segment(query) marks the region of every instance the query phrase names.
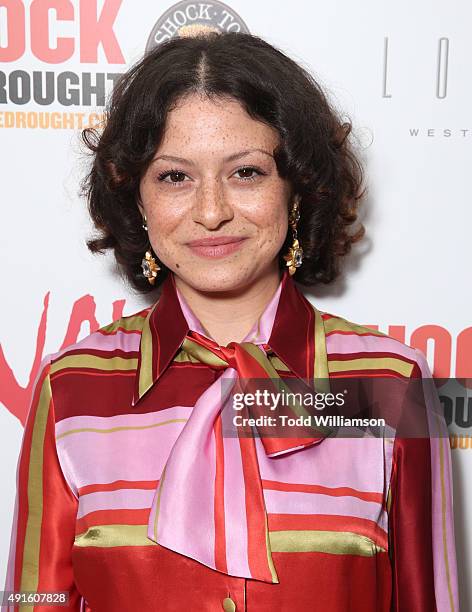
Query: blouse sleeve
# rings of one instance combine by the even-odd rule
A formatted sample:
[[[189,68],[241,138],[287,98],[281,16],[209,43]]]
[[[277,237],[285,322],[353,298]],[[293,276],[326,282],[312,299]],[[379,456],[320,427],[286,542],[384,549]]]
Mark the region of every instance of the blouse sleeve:
[[[24,610],[56,612],[60,610],[80,611],[81,597],[74,583],[71,560],[71,550],[74,539],[75,524],[78,502],[66,481],[60,466],[55,440],[55,423],[54,406],[50,381],[51,354],[43,360],[34,384],[17,466],[16,496],[5,587],[5,591],[42,593],[64,591],[69,592],[69,604],[64,607],[55,605],[37,604],[27,608],[9,604],[1,609],[13,612]]]
[[[426,426],[426,435],[397,437],[394,441],[389,511],[389,539],[393,578],[392,591],[392,612],[403,612],[410,609],[419,612],[459,612],[456,558],[454,535],[451,453],[448,432],[437,390],[426,359],[422,353],[416,349],[417,360],[411,378],[423,378],[419,385]]]

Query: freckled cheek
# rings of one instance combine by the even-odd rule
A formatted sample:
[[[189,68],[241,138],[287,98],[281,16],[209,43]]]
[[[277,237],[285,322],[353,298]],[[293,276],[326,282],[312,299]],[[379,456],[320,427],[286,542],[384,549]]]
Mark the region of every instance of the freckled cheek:
[[[152,205],[150,212],[150,216],[152,224],[156,229],[156,233],[164,234],[168,234],[172,232],[184,222],[188,214],[189,214],[186,206],[179,205],[174,202],[168,203],[165,201],[161,201]]]
[[[241,211],[247,216],[251,218],[255,224],[261,223],[270,224],[276,223],[279,218],[287,215],[288,207],[285,197],[281,194],[280,189],[268,190],[262,190],[252,197],[248,197],[240,206]]]

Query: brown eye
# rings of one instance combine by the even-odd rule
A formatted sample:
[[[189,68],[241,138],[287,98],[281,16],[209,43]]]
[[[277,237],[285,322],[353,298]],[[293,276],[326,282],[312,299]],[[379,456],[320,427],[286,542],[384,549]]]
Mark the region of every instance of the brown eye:
[[[176,185],[185,181],[186,174],[181,171],[177,170],[171,170],[160,173],[158,176],[159,181],[166,182],[171,184]],[[172,180],[166,180],[168,176]]]
[[[244,175],[239,177],[241,180],[246,181],[252,181],[256,179],[258,177],[254,176],[254,172],[259,175],[265,174],[263,172],[258,169],[254,167],[247,166],[241,168],[236,171],[237,173],[241,173]]]

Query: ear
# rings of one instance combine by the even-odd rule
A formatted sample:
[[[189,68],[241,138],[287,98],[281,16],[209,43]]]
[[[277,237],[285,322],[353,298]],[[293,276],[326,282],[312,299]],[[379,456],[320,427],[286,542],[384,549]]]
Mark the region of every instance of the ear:
[[[141,216],[145,216],[145,212],[139,193],[137,199],[136,203]]]

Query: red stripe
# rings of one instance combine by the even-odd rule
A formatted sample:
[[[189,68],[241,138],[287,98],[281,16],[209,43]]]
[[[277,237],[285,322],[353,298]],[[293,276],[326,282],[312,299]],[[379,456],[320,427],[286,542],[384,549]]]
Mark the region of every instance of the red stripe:
[[[306,328],[305,353],[306,357],[305,378],[310,379],[314,376],[314,361],[316,358],[316,352],[317,348],[314,341],[314,311],[310,303],[306,299],[302,299],[301,302],[308,313],[308,321]]]
[[[225,524],[224,495],[224,450],[222,432],[221,414],[219,414],[215,420],[214,424],[214,428],[216,455],[215,491],[214,508],[215,532],[215,565],[217,570],[227,573],[226,543]]]
[[[110,483],[101,483],[86,485],[78,489],[79,496],[85,495],[91,493],[105,491],[109,491],[121,489],[156,489],[159,482],[159,480],[143,481],[136,481],[118,480]]]
[[[384,337],[391,337],[384,334],[382,335],[384,336],[378,336],[380,335],[375,333],[369,332],[362,332],[342,330],[331,330],[333,331],[329,331],[324,335],[329,336],[335,334],[343,335],[348,336],[357,336],[361,337],[368,336],[374,336],[378,338]],[[326,321],[326,317],[322,317],[325,319]]]
[[[84,355],[97,357],[110,360],[116,357],[121,357],[127,360],[138,357],[140,351],[128,351],[120,348],[106,349],[89,348],[83,349],[85,348],[72,348],[66,351],[68,353],[60,357],[80,356]]]
[[[75,522],[78,506],[78,502],[65,480],[59,462],[55,442],[55,418],[52,398],[49,402],[44,441],[42,448],[42,485],[43,507],[40,531],[40,543],[39,550],[37,591],[46,591],[54,586],[61,590],[60,586],[72,585],[74,580],[72,567],[70,563],[69,550],[56,542],[59,536],[63,542],[74,542]],[[71,609],[75,608],[73,597],[77,597],[76,593],[71,595]]]
[[[135,330],[129,329],[127,329],[123,327],[118,327],[112,331],[105,331],[99,328],[96,332],[104,336],[114,336],[119,332],[121,332],[125,334],[141,334],[142,332],[142,328],[134,329]],[[145,318],[146,314],[142,317]]]
[[[50,364],[47,364],[37,381],[34,389],[30,404],[30,412],[27,419],[23,436],[22,448],[18,476],[18,516],[14,580],[13,589],[20,591],[20,582],[22,571],[26,528],[28,516],[28,491],[29,469],[31,445],[35,419],[37,414],[39,398],[44,381],[50,369]]]
[[[267,560],[267,549],[265,525],[261,519],[266,513],[255,447],[254,438],[245,438],[239,437],[245,490],[248,546],[248,564],[252,576],[272,583],[272,575]]]
[[[131,369],[129,370],[112,370],[106,371],[95,368],[84,368],[66,367],[54,373],[52,373],[50,377],[51,381],[55,380],[65,375],[76,374],[81,374],[85,375],[89,377],[100,377],[121,376],[136,377],[136,370]]]
[[[370,370],[365,369],[351,370],[347,370],[340,372],[330,372],[330,378],[357,377],[364,374],[370,377],[384,377],[409,378],[395,370],[391,369],[383,369],[377,368]]]
[[[360,352],[348,353],[329,353],[329,360],[345,361],[353,359],[366,359],[370,358],[374,359],[379,358],[390,358],[400,360],[405,362],[411,364],[415,363],[415,361],[407,357],[391,351],[358,351]]]
[[[149,322],[151,332],[152,342],[152,379],[155,380],[159,376],[160,372],[160,347],[161,343],[159,338],[159,334],[155,322],[155,317],[150,317]]]
[[[294,491],[312,493],[317,493],[335,497],[344,496],[348,496],[355,497],[362,500],[382,504],[383,500],[383,494],[374,492],[362,491],[349,487],[329,487],[313,484],[314,485],[308,484],[288,483],[263,479],[262,482],[263,489],[267,489],[283,491]]]
[[[150,508],[143,509],[119,509],[99,510],[88,513],[76,521],[75,530],[75,534],[78,535],[86,532],[88,528],[99,525],[127,524],[132,525],[147,525],[149,518]]]

